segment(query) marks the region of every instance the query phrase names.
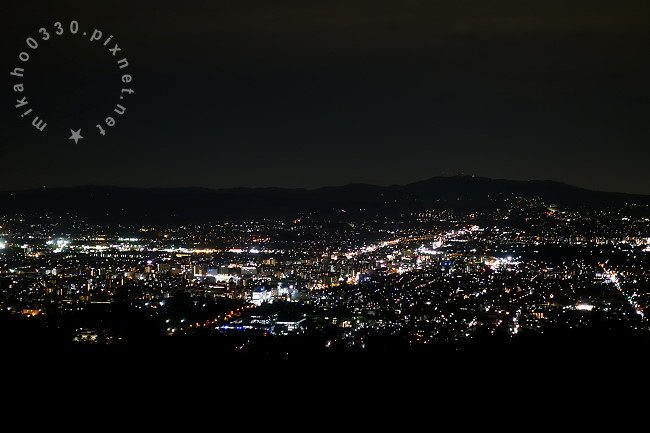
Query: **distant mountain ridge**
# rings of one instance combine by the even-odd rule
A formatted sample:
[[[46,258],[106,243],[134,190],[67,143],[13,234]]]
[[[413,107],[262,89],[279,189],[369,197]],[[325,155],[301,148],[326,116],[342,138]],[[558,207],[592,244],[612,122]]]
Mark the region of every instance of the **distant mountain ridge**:
[[[203,219],[224,216],[253,217],[293,215],[297,212],[315,212],[324,213],[342,210],[387,213],[415,211],[433,207],[450,207],[481,208],[497,206],[513,196],[539,198],[547,202],[573,207],[590,206],[603,207],[622,206],[627,204],[650,205],[650,196],[589,190],[554,181],[519,181],[467,176],[437,177],[404,185],[381,186],[365,184],[354,184],[313,189],[289,188],[231,188],[225,189],[193,188],[140,188],[100,186],[49,188],[4,192],[0,192],[0,212],[34,212],[43,211],[79,213],[97,217],[160,218]]]

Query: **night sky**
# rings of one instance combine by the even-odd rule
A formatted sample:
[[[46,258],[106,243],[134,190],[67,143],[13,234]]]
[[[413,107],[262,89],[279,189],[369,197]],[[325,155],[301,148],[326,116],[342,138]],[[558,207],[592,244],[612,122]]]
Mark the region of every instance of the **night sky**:
[[[314,187],[358,182],[380,184],[407,183],[438,175],[469,174],[512,179],[553,179],[589,188],[650,194],[650,3],[646,0],[454,0],[438,1],[300,0],[91,2],[86,0],[43,5],[29,0],[2,3],[2,91],[0,145],[0,189],[81,185],[166,186],[269,186]],[[16,97],[11,86],[19,81],[8,73],[20,64],[18,53],[26,49],[25,38],[58,20],[65,24],[76,18],[83,32],[96,28],[113,35],[128,60],[134,94],[126,98],[126,112],[103,138],[92,127],[112,111],[120,95],[120,75],[110,52],[76,34],[42,42],[26,64],[25,93],[49,123],[44,132],[36,131],[14,106]],[[69,129],[78,124],[86,137],[77,144],[68,139]]]

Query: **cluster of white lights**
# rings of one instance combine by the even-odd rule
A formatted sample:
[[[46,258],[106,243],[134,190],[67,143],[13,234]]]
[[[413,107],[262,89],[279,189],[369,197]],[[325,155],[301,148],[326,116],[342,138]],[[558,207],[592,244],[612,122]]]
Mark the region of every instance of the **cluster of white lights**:
[[[59,239],[55,240],[49,240],[45,243],[49,246],[55,246],[54,252],[57,253],[61,252],[66,247],[70,244],[70,241],[62,239]]]

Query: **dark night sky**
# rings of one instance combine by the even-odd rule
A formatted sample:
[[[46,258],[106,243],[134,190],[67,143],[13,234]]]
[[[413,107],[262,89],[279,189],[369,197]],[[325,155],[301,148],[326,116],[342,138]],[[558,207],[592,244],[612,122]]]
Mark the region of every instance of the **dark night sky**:
[[[462,173],[512,179],[554,179],[590,188],[650,194],[650,84],[650,3],[646,0],[462,0],[430,1],[302,0],[83,2],[58,1],[53,5],[30,1],[2,3],[2,62],[4,73],[0,139],[0,189],[91,184],[138,186],[278,186],[311,187],[359,182],[381,184],[404,183],[442,174]],[[9,72],[18,65],[25,38],[44,25],[78,19],[82,30],[98,28],[111,33],[129,60],[135,94],[128,99],[127,112],[105,138],[97,135],[90,126],[110,112],[119,94],[119,76],[108,52],[72,36],[42,44],[28,63],[27,93],[51,123],[43,134],[36,131],[15,107]],[[85,139],[75,146],[63,129],[86,122]]]

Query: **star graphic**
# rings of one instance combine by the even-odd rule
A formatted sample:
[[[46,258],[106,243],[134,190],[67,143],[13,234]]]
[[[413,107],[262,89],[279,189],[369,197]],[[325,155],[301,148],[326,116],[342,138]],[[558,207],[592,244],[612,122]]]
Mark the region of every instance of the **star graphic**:
[[[79,129],[75,131],[71,129],[70,130],[72,134],[71,137],[68,138],[71,139],[75,141],[75,144],[78,144],[79,139],[83,139],[83,136],[81,136],[81,129]]]

